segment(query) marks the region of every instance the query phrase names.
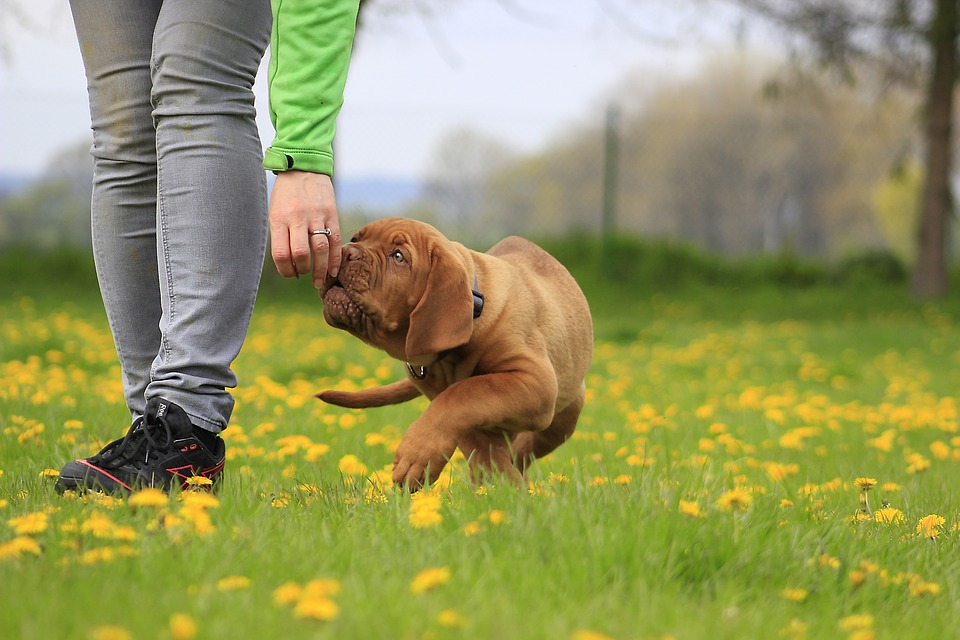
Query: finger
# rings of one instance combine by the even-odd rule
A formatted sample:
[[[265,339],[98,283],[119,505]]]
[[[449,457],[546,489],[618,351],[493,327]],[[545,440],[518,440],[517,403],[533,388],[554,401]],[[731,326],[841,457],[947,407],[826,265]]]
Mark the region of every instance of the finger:
[[[328,256],[331,250],[329,237],[323,234],[315,234],[311,236],[312,258],[312,267],[313,271],[312,276],[314,287],[319,288],[325,280],[326,270],[326,266],[328,262]]]
[[[327,262],[327,272],[333,277],[337,277],[342,259],[342,237],[338,225],[331,225],[331,234],[328,239],[329,241],[329,250]]]
[[[278,272],[284,277],[289,278],[295,277],[297,274],[290,249],[289,234],[285,228],[284,229],[271,232],[271,255]]]
[[[308,234],[308,230],[304,228],[290,228],[290,244],[293,264],[297,274],[306,274],[311,272],[313,260],[312,237]]]

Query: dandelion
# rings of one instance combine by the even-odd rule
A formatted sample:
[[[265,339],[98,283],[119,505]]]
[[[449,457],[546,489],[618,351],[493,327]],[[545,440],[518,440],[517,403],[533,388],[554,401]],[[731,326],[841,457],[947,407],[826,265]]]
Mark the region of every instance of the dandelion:
[[[219,499],[211,493],[203,492],[187,492],[180,494],[180,499],[185,509],[217,509],[220,505]]]
[[[698,502],[694,501],[680,500],[678,506],[679,512],[685,515],[696,518],[703,518],[704,514]]]
[[[501,510],[492,510],[488,515],[489,521],[494,525],[499,525],[505,521],[505,513]]]
[[[365,475],[368,471],[368,467],[359,461],[356,455],[348,454],[341,458],[338,464],[338,468],[340,472],[348,476],[357,475]]]
[[[133,508],[163,508],[167,506],[169,502],[169,496],[165,492],[158,488],[151,488],[140,489],[132,494],[128,500],[128,505]]]
[[[898,509],[891,507],[884,507],[874,511],[874,521],[886,524],[898,524],[903,522],[905,518],[902,512]]]
[[[86,533],[90,533],[99,538],[105,538],[110,536],[115,526],[112,520],[101,512],[93,511],[81,525],[81,532]]]
[[[411,582],[410,587],[411,593],[418,595],[435,588],[449,581],[451,575],[450,570],[446,567],[435,567],[426,569],[417,574]]]
[[[480,523],[473,521],[464,526],[463,530],[464,536],[471,537],[478,534],[481,529]]]
[[[48,524],[48,515],[44,512],[34,512],[10,519],[7,522],[17,535],[36,535],[46,531]]]
[[[717,501],[717,506],[722,510],[732,510],[745,511],[752,505],[752,496],[748,490],[742,487],[735,487],[724,492]]]
[[[781,594],[787,601],[799,604],[805,602],[808,596],[808,590],[801,588],[787,588],[782,591]]]
[[[273,591],[273,598],[274,602],[280,605],[290,605],[296,603],[300,598],[303,591],[302,587],[297,583],[292,581],[282,584]]]
[[[863,492],[869,491],[877,484],[877,480],[873,478],[859,477],[854,480],[854,484]]]
[[[40,477],[55,478],[59,478],[60,474],[59,470],[51,468],[46,468],[39,473]]]
[[[17,558],[24,554],[30,554],[39,556],[41,552],[40,546],[34,538],[26,536],[19,536],[14,539],[0,545],[0,559],[13,558]]]
[[[198,475],[194,475],[186,479],[185,482],[186,488],[197,490],[205,490],[213,486],[213,480],[207,477]]]
[[[191,617],[182,613],[178,613],[171,616],[169,623],[169,627],[171,635],[175,640],[190,640],[196,636],[197,630],[197,625]]]
[[[438,511],[422,510],[411,510],[409,514],[409,521],[412,527],[420,529],[432,527],[440,524],[443,520],[442,516]]]
[[[935,539],[940,535],[941,531],[940,527],[944,525],[945,519],[938,515],[932,514],[919,519],[916,529],[917,536],[931,539]]]
[[[461,614],[455,610],[451,609],[445,609],[438,614],[437,621],[441,626],[452,628],[459,628],[464,627],[467,623],[467,619]]]
[[[575,630],[571,636],[571,640],[613,640],[611,637],[599,632],[592,630],[581,629],[582,630]]]
[[[910,581],[908,590],[911,597],[934,596],[938,595],[940,591],[940,587],[938,583],[926,582],[918,578],[918,579]]]
[[[298,601],[294,609],[294,615],[299,618],[303,618],[324,621],[334,620],[339,614],[339,606],[331,599],[324,597],[314,597],[312,598],[306,598]]]
[[[123,627],[114,625],[106,625],[95,628],[91,631],[90,636],[91,640],[131,640],[132,636],[128,630]]]
[[[237,575],[233,575],[220,579],[216,584],[216,589],[219,591],[235,591],[250,588],[251,582],[249,577]]]
[[[843,631],[850,633],[871,629],[873,626],[873,616],[869,614],[854,614],[840,619],[837,626]]]

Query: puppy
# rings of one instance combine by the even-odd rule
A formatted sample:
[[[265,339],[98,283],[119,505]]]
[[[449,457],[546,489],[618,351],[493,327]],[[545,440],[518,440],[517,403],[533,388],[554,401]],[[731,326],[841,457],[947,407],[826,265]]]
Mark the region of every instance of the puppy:
[[[436,478],[458,447],[468,460],[473,480],[479,482],[487,471],[498,471],[520,486],[530,462],[553,451],[573,434],[585,399],[585,377],[592,358],[593,328],[588,304],[576,281],[559,262],[532,242],[519,237],[508,237],[483,254],[451,241],[427,223],[391,217],[364,226],[342,249],[342,262],[337,279],[328,276],[320,291],[325,321],[407,364],[407,378],[387,385],[354,392],[328,390],[317,395],[323,402],[358,409],[400,403],[424,395],[431,401],[426,411],[408,427],[394,457],[393,482],[413,490]]]

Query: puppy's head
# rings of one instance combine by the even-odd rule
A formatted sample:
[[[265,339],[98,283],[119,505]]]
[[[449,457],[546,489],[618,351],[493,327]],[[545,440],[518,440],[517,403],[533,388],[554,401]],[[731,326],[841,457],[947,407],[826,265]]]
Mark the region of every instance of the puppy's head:
[[[422,222],[397,218],[388,218],[366,225],[342,248],[342,264],[337,278],[328,277],[320,292],[323,302],[323,315],[329,325],[346,331],[397,358],[415,365],[426,365],[436,360],[439,353],[469,342],[473,326],[473,300],[470,277],[463,253],[436,229]]]

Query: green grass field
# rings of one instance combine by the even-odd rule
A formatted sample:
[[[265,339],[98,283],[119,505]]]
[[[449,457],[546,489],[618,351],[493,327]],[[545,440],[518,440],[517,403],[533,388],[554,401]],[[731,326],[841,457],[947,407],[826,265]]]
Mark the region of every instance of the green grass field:
[[[957,302],[915,305],[896,289],[820,285],[782,289],[767,284],[624,288],[585,274],[598,329],[587,404],[575,438],[535,466],[526,492],[508,485],[472,486],[459,459],[429,492],[412,497],[389,486],[389,465],[404,428],[424,409],[424,402],[362,412],[327,407],[312,397],[323,387],[375,385],[402,376],[402,365],[325,326],[309,283],[270,283],[257,306],[250,337],[235,367],[240,378],[224,483],[215,495],[191,492],[160,499],[149,493],[128,500],[55,494],[55,472],[68,458],[90,454],[126,430],[116,356],[90,275],[26,273],[13,269],[0,286],[0,638],[273,638],[507,639],[949,638],[960,630],[960,438],[956,394],[960,386],[960,337]]]

